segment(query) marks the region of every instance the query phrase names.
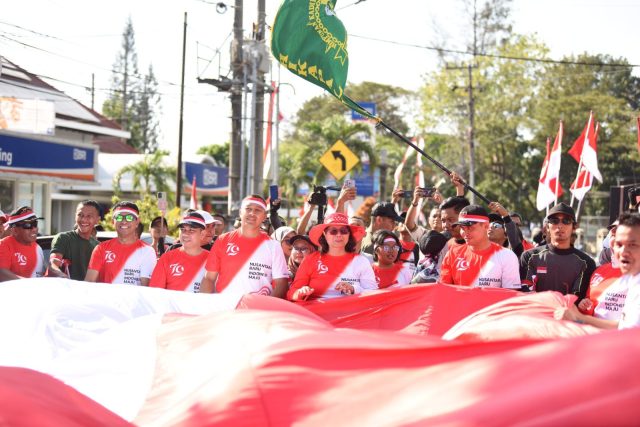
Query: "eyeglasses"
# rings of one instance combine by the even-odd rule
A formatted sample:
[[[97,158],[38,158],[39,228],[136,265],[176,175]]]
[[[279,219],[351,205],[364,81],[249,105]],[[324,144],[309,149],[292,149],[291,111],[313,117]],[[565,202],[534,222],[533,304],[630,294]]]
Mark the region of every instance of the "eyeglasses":
[[[16,223],[15,226],[26,230],[32,229],[34,228],[38,228],[38,222],[36,221],[32,221],[28,222]]]
[[[400,246],[396,245],[382,245],[377,247],[381,248],[384,252],[391,252],[398,251],[400,250]]]
[[[490,227],[493,229],[503,229],[504,227],[504,225],[500,223],[494,222],[490,224]]]
[[[343,235],[348,235],[350,232],[348,227],[343,227],[339,228],[335,228],[327,229],[326,228],[325,233],[333,236],[340,234]]]
[[[564,217],[561,219],[557,217],[552,217],[547,219],[550,224],[556,225],[560,224],[560,222],[565,225],[570,225],[574,223],[574,221],[570,218]]]
[[[299,252],[306,253],[311,251],[311,248],[310,248],[306,246],[298,246],[300,247],[293,246],[293,248],[291,249],[295,250]]]
[[[114,217],[114,219],[115,221],[120,222],[125,221],[129,222],[133,222],[136,218],[133,214],[127,214],[125,215],[119,214]]]

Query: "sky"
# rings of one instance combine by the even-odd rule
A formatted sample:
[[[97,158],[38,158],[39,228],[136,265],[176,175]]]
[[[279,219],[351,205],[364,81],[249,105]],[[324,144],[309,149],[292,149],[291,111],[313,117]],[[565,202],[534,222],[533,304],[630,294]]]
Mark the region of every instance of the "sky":
[[[200,146],[224,142],[230,139],[230,102],[227,94],[218,92],[213,86],[198,83],[197,78],[216,78],[220,75],[229,75],[229,49],[234,13],[230,6],[223,14],[217,13],[214,0],[186,0],[163,2],[144,0],[113,0],[109,2],[70,0],[22,0],[4,8],[0,17],[0,55],[35,74],[50,77],[46,81],[87,105],[91,106],[90,80],[95,76],[95,109],[99,111],[108,94],[111,78],[111,68],[119,52],[127,19],[131,17],[135,33],[139,70],[144,73],[151,64],[159,82],[162,99],[161,114],[161,147],[176,153],[178,145],[181,70],[184,16],[187,12],[187,37],[183,150],[185,155],[194,154]],[[425,75],[438,69],[438,59],[433,51],[411,45],[430,46],[445,39],[447,48],[462,49],[468,33],[462,0],[338,0],[336,11],[348,31],[349,83],[372,81],[417,90],[421,85]],[[640,12],[640,0],[514,0],[512,4],[513,29],[516,33],[534,34],[550,48],[552,58],[585,52],[624,57],[632,64],[640,64],[640,27],[636,22]],[[281,107],[285,130],[305,100],[323,93],[321,89],[283,69],[279,70],[276,62],[272,60],[272,73],[266,76],[267,81],[281,79]],[[250,36],[252,23],[256,20],[257,0],[244,0],[244,27],[246,36]],[[266,0],[267,24],[272,25],[280,0]],[[235,0],[226,0],[229,7]],[[633,73],[640,75],[638,66]]]

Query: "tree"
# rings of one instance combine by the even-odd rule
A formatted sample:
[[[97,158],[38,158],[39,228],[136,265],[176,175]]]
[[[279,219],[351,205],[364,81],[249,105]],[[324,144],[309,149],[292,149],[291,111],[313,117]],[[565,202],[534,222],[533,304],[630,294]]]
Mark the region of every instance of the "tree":
[[[154,153],[158,147],[160,96],[158,92],[158,83],[154,74],[152,65],[150,65],[147,73],[143,79],[141,92],[139,95],[139,103],[134,108],[132,112],[132,127],[131,125],[132,138],[139,150],[145,153]]]
[[[229,140],[222,144],[213,144],[199,147],[197,154],[208,155],[214,159],[221,165],[228,165],[229,161],[230,144]]]
[[[116,120],[124,129],[132,132],[128,144],[142,152],[149,153],[157,149],[159,112],[160,98],[158,90],[158,84],[150,64],[147,76],[140,76],[138,69],[138,61],[135,46],[135,34],[131,19],[129,16],[122,37],[121,51],[117,55],[112,71],[111,96],[103,103],[102,112],[106,117]]]
[[[135,163],[125,166],[118,171],[113,180],[114,193],[117,195],[121,193],[120,183],[123,175],[127,173],[132,173],[133,189],[139,191],[142,198],[146,194],[151,194],[151,185],[153,184],[155,191],[163,191],[171,193],[170,183],[175,182],[176,168],[172,166],[165,165],[163,161],[164,157],[169,155],[169,151],[160,150],[152,154],[145,155],[143,159]]]
[[[329,174],[319,161],[320,157],[338,140],[342,140],[357,156],[368,156],[372,168],[376,166],[378,158],[367,137],[371,131],[367,124],[347,122],[342,115],[334,115],[319,121],[306,122],[302,126],[297,128],[295,134],[283,141],[280,146],[280,169],[287,172],[282,174],[280,184],[283,188],[283,194],[287,195],[290,201],[294,200],[300,184],[305,183],[311,186],[323,183]],[[359,164],[356,169],[362,168]]]

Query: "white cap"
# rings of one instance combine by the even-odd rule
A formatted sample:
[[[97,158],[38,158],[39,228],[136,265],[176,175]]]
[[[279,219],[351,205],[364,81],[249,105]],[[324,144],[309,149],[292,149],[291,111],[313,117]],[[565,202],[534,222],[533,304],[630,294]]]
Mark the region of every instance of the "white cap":
[[[206,225],[214,224],[215,223],[219,223],[219,221],[215,220],[210,213],[207,212],[203,210],[195,210],[196,213],[200,214],[203,218],[205,222]]]

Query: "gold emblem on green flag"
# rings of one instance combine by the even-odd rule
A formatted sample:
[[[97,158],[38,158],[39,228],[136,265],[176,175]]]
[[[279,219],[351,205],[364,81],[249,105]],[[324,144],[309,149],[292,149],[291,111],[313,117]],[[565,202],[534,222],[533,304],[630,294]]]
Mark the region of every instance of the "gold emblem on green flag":
[[[271,47],[274,57],[291,72],[325,89],[348,107],[369,118],[377,119],[344,93],[348,71],[347,33],[342,23],[335,15],[336,0],[284,0],[278,12],[273,26]]]

